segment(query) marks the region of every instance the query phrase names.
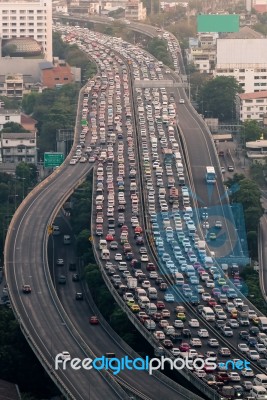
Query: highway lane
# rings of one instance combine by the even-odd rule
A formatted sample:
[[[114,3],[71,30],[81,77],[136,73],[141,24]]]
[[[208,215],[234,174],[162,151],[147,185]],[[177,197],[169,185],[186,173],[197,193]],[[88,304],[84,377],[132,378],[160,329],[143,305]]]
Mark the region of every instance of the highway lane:
[[[48,184],[42,183],[35,194],[31,193],[15,215],[11,227],[5,251],[5,267],[8,285],[10,288],[11,298],[18,311],[20,321],[24,323],[38,346],[51,364],[51,371],[54,375],[54,356],[65,350],[70,351],[72,357],[74,356],[84,358],[86,353],[82,349],[83,344],[79,336],[51,299],[50,289],[47,283],[48,279],[44,266],[46,259],[45,236],[50,215],[67,191],[73,187],[76,181],[92,168],[88,165],[78,165],[74,174],[68,171],[69,166],[63,167],[61,171],[54,175]],[[98,372],[81,370],[73,372],[70,368],[65,371],[59,371],[59,376],[65,383],[69,391],[73,393],[75,399],[87,399],[89,390],[92,399],[107,398],[118,399],[118,396]],[[22,294],[22,287],[24,283],[31,285],[33,292],[29,295]]]

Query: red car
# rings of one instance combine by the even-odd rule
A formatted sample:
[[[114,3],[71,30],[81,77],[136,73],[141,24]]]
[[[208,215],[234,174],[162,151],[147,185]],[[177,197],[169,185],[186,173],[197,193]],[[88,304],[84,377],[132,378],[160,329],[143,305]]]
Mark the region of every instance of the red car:
[[[180,351],[183,352],[188,352],[190,349],[190,345],[188,343],[184,342],[179,346]]]
[[[94,325],[98,325],[99,324],[99,320],[98,320],[97,316],[91,316],[89,320],[90,324]]]
[[[230,379],[228,373],[224,371],[219,371],[221,372],[218,372],[216,376],[216,380],[220,382],[229,382]]]
[[[138,227],[135,227],[134,232],[137,233],[142,233],[143,231],[141,227],[140,226],[136,226]]]
[[[163,301],[157,301],[156,303],[157,309],[161,309],[160,310],[165,308],[165,305]]]
[[[110,234],[107,234],[106,237],[106,241],[110,241],[108,242],[113,241],[114,241],[114,236]]]
[[[211,307],[215,307],[217,304],[217,303],[214,298],[212,298],[208,301],[208,305]]]
[[[121,232],[123,232],[127,231],[128,233],[128,227],[125,225],[124,224],[121,228]]]
[[[155,265],[152,263],[148,263],[146,267],[147,270],[150,271],[155,271],[156,269]]]

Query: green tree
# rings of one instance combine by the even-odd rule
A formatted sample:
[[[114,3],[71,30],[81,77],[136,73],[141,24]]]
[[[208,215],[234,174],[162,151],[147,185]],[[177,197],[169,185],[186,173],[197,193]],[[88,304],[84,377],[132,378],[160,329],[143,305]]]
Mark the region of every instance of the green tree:
[[[4,183],[1,182],[0,185],[0,205],[2,202],[2,204],[8,201],[9,189],[9,188],[8,184]]]
[[[244,138],[246,142],[249,141],[254,141],[260,139],[261,135],[262,134],[261,129],[257,121],[255,120],[249,120],[245,121],[242,127],[241,133]]]
[[[25,113],[30,115],[31,114],[33,113],[35,105],[36,105],[38,98],[42,95],[39,93],[33,92],[23,96],[22,103],[22,107]]]
[[[8,122],[3,125],[2,133],[22,133],[29,132],[29,131],[23,128],[19,123],[12,122]]]
[[[234,108],[235,102],[235,98],[236,94],[241,92],[242,90],[235,78],[229,77],[220,76],[206,82],[202,87],[199,93],[198,99],[198,103],[201,108],[203,103],[204,110],[208,112],[209,116],[215,117],[222,121],[229,121],[233,119],[235,114],[235,110]]]

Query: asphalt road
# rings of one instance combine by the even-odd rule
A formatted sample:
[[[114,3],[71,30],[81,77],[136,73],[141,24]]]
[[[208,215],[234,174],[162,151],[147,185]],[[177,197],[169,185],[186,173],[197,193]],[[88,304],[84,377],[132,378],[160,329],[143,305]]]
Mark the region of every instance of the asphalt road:
[[[10,290],[12,302],[17,310],[20,320],[24,324],[40,350],[51,364],[51,369],[54,369],[54,359],[57,354],[65,350],[79,358],[83,359],[86,353],[82,349],[82,343],[80,337],[67,320],[58,306],[52,299],[48,283],[47,271],[44,267],[46,260],[45,236],[50,215],[67,191],[73,187],[78,179],[88,172],[91,167],[87,164],[78,164],[75,169],[74,175],[69,166],[65,167],[47,184],[43,183],[35,193],[31,193],[15,215],[10,228],[5,255],[5,264],[7,280]],[[74,371],[68,368],[65,372],[59,370],[59,375],[70,392],[74,394],[75,399],[87,399],[89,390],[91,399],[107,398],[118,399],[118,396],[107,382],[106,383],[99,373],[93,370],[89,372],[84,370]],[[32,288],[32,293],[28,295],[22,293],[22,284],[30,284]]]

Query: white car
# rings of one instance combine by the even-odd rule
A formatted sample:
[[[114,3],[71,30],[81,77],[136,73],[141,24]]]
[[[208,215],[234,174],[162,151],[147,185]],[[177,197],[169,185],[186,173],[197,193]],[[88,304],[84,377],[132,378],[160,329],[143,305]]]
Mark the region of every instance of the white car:
[[[114,258],[116,262],[117,261],[122,261],[122,254],[118,253],[116,253]]]
[[[180,351],[179,348],[173,348],[169,351],[173,354],[172,355],[176,357],[180,355]]]
[[[259,353],[255,350],[249,350],[247,353],[248,358],[249,358],[253,361],[257,361],[260,357]]]
[[[232,381],[240,381],[241,379],[240,375],[236,372],[231,371],[233,372],[228,372],[229,379]]]
[[[142,283],[142,288],[149,288],[151,285],[149,281],[148,280],[144,280]]]
[[[236,299],[233,299],[233,302],[236,307],[242,307],[244,304],[242,300],[243,299],[238,298],[234,298]]]
[[[146,254],[142,254],[141,257],[141,262],[148,262],[149,260],[148,255]]]
[[[219,347],[219,343],[217,339],[213,338],[210,338],[208,341],[208,345],[211,347]]]
[[[69,163],[71,165],[75,165],[76,163],[76,159],[71,159]]]
[[[182,98],[180,98],[179,103],[181,104],[185,104],[185,100]]]
[[[205,338],[209,337],[209,331],[208,333],[207,329],[200,329],[199,331],[198,329],[198,333],[197,331],[199,337],[201,337]]]
[[[79,161],[81,163],[85,163],[87,161],[86,157],[81,157]]]
[[[256,347],[255,345],[255,350],[259,352],[257,353],[266,353],[266,348],[263,344],[259,343],[257,343]]]
[[[254,377],[254,373],[253,370],[249,369],[245,369],[247,368],[243,369],[241,372],[241,375],[244,377]]]
[[[238,346],[239,351],[241,351],[243,353],[247,353],[249,350],[249,346],[248,348],[247,344],[243,343],[242,343],[238,344]]]
[[[165,339],[165,335],[163,331],[155,331],[154,334],[153,334],[156,339],[163,340]]]
[[[228,325],[232,328],[237,328],[239,327],[239,323],[238,322],[236,319],[231,319],[229,320],[228,321]]]
[[[179,328],[183,329],[184,327],[184,322],[180,320],[175,320],[174,322],[174,326],[175,328]]]
[[[202,300],[205,301],[209,301],[211,299],[211,295],[209,293],[205,292],[203,293],[202,294]]]
[[[71,359],[70,353],[66,351],[62,351],[60,354],[60,358],[61,360],[65,360],[70,361]]]
[[[196,319],[193,319],[189,320],[189,323],[190,327],[200,328],[199,327],[199,321]]]
[[[213,280],[208,279],[207,281],[206,279],[205,285],[206,283],[206,287],[210,288],[214,288],[215,286],[215,284]]]
[[[190,341],[190,345],[196,347],[201,347],[202,345],[202,343],[200,339],[198,338],[191,338]]]

